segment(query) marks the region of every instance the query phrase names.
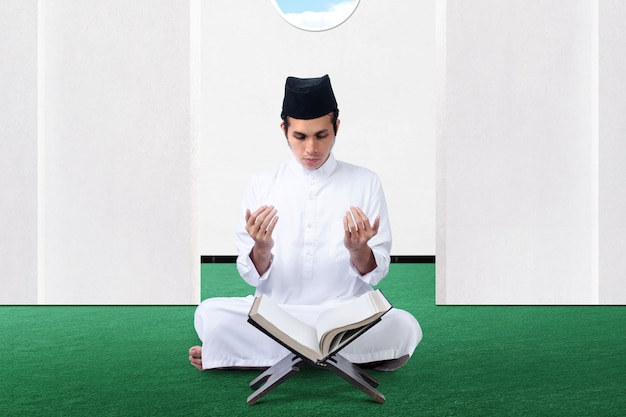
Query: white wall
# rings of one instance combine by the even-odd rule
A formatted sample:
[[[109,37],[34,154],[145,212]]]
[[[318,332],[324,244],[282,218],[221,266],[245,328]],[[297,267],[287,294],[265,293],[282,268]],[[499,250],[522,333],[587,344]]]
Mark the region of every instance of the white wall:
[[[197,135],[193,122],[192,72],[191,35],[190,2],[181,0],[105,1],[58,0],[34,2],[3,2],[1,15],[2,59],[2,137],[3,162],[1,179],[3,188],[2,217],[3,226],[1,303],[83,304],[187,304],[199,301],[199,252],[197,242],[197,217],[195,165],[195,143]]]
[[[302,32],[283,21],[270,0],[249,3],[247,8],[226,0],[210,2],[174,0],[102,1],[48,0],[22,2],[3,0],[1,17],[2,87],[2,188],[1,292],[3,303],[80,304],[152,304],[193,303],[199,300],[199,255],[233,255],[233,231],[245,182],[253,171],[290,157],[278,127],[284,79],[287,75],[312,76],[330,73],[340,102],[343,123],[336,149],[337,157],[376,169],[385,184],[395,236],[394,255],[430,255],[434,253],[434,2],[404,2],[391,9],[381,2],[364,1],[351,20],[338,28],[324,33]]]
[[[438,22],[439,85],[438,186],[437,302],[441,304],[586,304],[626,302],[623,253],[626,248],[625,226],[624,171],[624,53],[623,2],[564,1],[484,0],[468,2],[454,0],[439,3]]]
[[[152,304],[193,303],[199,299],[199,257],[205,255],[233,255],[232,233],[246,179],[253,171],[290,157],[278,127],[283,84],[286,75],[313,76],[330,73],[340,104],[343,124],[336,148],[338,158],[373,168],[381,175],[387,192],[395,238],[393,255],[429,255],[435,250],[434,172],[435,126],[439,128],[437,282],[438,303],[522,303],[526,304],[623,303],[626,237],[625,151],[625,5],[622,1],[494,0],[384,3],[364,0],[348,22],[329,32],[314,33],[295,30],[276,13],[270,1],[251,2],[248,9],[226,0],[209,2],[175,0],[141,1],[2,0],[0,18],[0,153],[0,184],[3,192],[0,204],[0,303]],[[437,48],[435,44],[435,4],[438,8]]]
[[[620,0],[598,1],[599,32],[598,37],[599,72],[598,101],[599,139],[598,153],[599,173],[599,272],[599,301],[605,304],[626,304],[626,287],[625,283],[626,271],[626,197],[626,174],[625,170],[626,150],[626,65],[626,3]]]
[[[40,274],[39,299],[46,303],[192,303],[197,276],[193,234],[193,188],[190,125],[190,15],[188,1],[90,1],[56,0],[43,5],[41,24],[45,35],[41,66],[43,95],[42,112],[45,161],[40,185],[44,220],[41,240],[44,266]]]
[[[244,8],[237,2],[223,0],[202,3],[202,107],[200,157],[201,164],[200,179],[200,242],[202,255],[234,255],[234,230],[246,181],[254,171],[287,160],[291,155],[279,126],[285,78],[289,75],[305,77],[329,74],[338,100],[342,123],[334,151],[338,159],[369,167],[381,176],[387,197],[394,237],[392,255],[433,255],[435,251],[435,106],[435,1],[397,2],[391,8],[388,2],[364,0],[346,23],[327,32],[308,32],[296,29],[279,16],[271,0],[248,2]]]
[[[37,301],[37,80],[37,0],[3,0],[0,4],[0,197],[0,297],[0,303],[32,303]]]

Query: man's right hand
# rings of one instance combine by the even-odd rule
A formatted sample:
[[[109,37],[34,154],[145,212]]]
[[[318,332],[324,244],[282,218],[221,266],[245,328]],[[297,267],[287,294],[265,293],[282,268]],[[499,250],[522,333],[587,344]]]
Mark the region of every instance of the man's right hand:
[[[274,245],[272,234],[278,220],[277,211],[273,206],[262,206],[253,212],[247,209],[245,217],[246,223],[245,229],[248,233],[255,243],[250,256],[259,274],[262,275],[269,267],[271,259],[271,250]]]

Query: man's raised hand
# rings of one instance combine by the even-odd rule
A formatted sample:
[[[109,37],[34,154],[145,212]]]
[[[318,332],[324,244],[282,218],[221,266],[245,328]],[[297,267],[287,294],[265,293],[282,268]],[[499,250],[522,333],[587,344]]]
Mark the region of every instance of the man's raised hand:
[[[246,225],[245,229],[254,241],[257,248],[264,250],[271,250],[274,244],[272,236],[272,233],[278,221],[277,210],[272,206],[263,205],[253,212],[252,212],[247,208],[245,217],[246,221]]]
[[[380,216],[377,216],[374,221],[373,225],[371,225],[369,219],[361,209],[357,207],[351,207],[344,217],[344,229],[345,233],[344,238],[344,243],[347,249],[351,252],[359,251],[367,248],[367,242],[378,233],[378,230],[380,222]]]
[[[245,217],[246,223],[245,229],[254,241],[255,243],[250,254],[251,259],[256,268],[259,275],[263,275],[269,268],[271,260],[271,251],[274,245],[274,241],[272,235],[274,229],[278,221],[277,210],[272,206],[263,205],[252,213],[247,208]]]

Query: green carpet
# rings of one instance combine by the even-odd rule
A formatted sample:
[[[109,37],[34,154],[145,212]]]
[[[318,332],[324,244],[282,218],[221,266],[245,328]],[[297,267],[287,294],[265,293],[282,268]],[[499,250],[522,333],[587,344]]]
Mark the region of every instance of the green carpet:
[[[259,373],[252,371],[197,371],[187,363],[187,347],[198,342],[193,327],[193,306],[126,307],[0,306],[0,416],[335,416],[342,415],[413,416],[624,416],[626,408],[626,307],[440,307],[434,305],[434,265],[394,264],[381,287],[394,306],[408,310],[419,319],[425,337],[408,365],[393,373],[370,372],[380,381],[379,389],[388,399],[380,405],[330,372],[305,368],[252,407],[247,405],[248,382]],[[238,277],[233,264],[203,265],[203,298],[220,295],[245,295],[252,291]]]

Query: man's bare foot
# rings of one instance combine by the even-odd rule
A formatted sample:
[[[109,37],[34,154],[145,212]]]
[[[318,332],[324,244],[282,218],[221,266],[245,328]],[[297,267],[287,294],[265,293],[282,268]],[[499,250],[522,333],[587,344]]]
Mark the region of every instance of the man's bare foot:
[[[189,349],[189,359],[191,364],[195,367],[200,370],[203,370],[202,363],[202,348],[199,346],[194,346]]]
[[[202,366],[202,350],[201,346],[194,346],[189,349],[189,358],[191,365],[202,371],[204,370]],[[225,370],[264,370],[268,368],[267,366],[253,367],[219,367],[214,369]]]

